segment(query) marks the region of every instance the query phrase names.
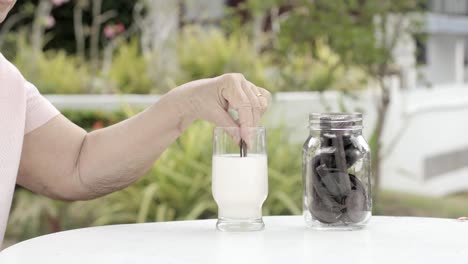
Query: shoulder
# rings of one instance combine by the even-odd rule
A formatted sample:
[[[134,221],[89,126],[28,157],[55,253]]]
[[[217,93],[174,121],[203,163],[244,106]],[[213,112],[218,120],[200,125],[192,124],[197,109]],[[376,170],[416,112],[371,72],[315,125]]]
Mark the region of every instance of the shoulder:
[[[10,62],[4,57],[2,53],[0,53],[0,73],[2,73],[1,76],[3,76],[13,78],[18,78],[23,79],[23,78],[18,69]]]
[[[0,96],[5,96],[11,93],[12,91],[25,90],[25,85],[26,81],[17,68],[11,63],[0,53]]]

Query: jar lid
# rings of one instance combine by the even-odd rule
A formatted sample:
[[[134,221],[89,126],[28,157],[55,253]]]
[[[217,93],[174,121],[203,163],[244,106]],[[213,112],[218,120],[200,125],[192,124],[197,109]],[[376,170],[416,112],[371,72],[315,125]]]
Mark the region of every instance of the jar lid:
[[[363,128],[362,123],[362,113],[310,113],[309,118],[309,126],[311,130],[360,130]]]

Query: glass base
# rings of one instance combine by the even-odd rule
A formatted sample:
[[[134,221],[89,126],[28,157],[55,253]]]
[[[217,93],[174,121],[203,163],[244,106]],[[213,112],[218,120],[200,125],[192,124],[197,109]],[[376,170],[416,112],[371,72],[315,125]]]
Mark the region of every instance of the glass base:
[[[355,223],[343,222],[342,221],[335,223],[330,224],[324,223],[321,222],[315,219],[312,216],[309,211],[305,211],[304,214],[305,221],[308,227],[309,227],[315,230],[324,231],[351,231],[360,230],[364,228],[365,228],[371,217],[371,212],[368,212],[363,220],[363,221]]]
[[[257,219],[235,219],[219,218],[216,225],[216,228],[221,231],[228,232],[241,232],[260,231],[264,229],[265,225],[262,219],[263,218]]]
[[[309,227],[315,230],[322,231],[354,231],[363,229],[366,226],[364,225],[359,225],[355,224],[351,225],[342,225],[324,224],[319,222],[319,223],[308,224]]]

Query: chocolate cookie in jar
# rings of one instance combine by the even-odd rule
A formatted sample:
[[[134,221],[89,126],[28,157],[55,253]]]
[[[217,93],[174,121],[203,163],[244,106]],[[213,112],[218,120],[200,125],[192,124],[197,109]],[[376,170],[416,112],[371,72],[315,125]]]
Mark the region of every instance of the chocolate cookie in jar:
[[[370,149],[362,134],[362,113],[312,113],[309,117],[310,135],[303,147],[303,184],[304,188],[303,203],[305,221],[307,225],[315,229],[326,230],[351,230],[360,229],[365,226],[371,216],[372,203],[371,198],[371,168]]]

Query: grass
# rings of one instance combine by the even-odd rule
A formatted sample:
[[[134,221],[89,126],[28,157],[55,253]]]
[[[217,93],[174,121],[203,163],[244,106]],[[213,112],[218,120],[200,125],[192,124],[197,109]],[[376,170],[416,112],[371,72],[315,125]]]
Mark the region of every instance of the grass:
[[[380,195],[380,204],[374,207],[374,213],[378,215],[401,216],[433,217],[446,218],[457,218],[463,216],[468,216],[468,193],[464,193],[446,197],[441,197],[435,198],[399,192],[389,191],[382,191]]]

